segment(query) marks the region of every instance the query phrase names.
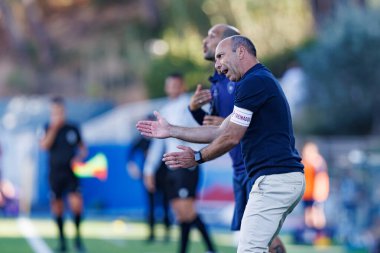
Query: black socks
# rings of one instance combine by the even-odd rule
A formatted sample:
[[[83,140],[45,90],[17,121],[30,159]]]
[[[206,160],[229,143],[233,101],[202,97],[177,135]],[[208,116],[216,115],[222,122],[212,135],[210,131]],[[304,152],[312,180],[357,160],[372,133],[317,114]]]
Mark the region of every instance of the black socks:
[[[64,252],[67,250],[66,245],[66,240],[64,232],[64,221],[63,216],[55,216],[55,221],[57,225],[59,234],[59,244],[58,249],[60,252]],[[83,246],[81,240],[80,230],[80,226],[82,218],[80,214],[75,214],[73,218],[74,223],[76,231],[76,235],[74,241],[74,245],[77,250],[82,251],[83,251]]]
[[[215,252],[215,249],[208,232],[206,227],[204,223],[199,215],[197,215],[195,219],[191,222],[184,222],[180,223],[181,234],[180,249],[179,253],[186,253],[188,243],[189,239],[190,230],[192,226],[195,226],[200,232],[207,247],[207,251],[211,252]]]
[[[200,232],[203,238],[205,243],[206,243],[208,251],[211,252],[215,252],[215,249],[208,232],[206,227],[204,223],[199,215],[197,215],[197,217],[193,220],[192,224],[197,227],[197,228]]]
[[[76,230],[76,234],[74,242],[74,244],[77,250],[83,250],[83,247],[81,239],[80,230],[81,219],[82,220],[81,214],[75,214],[73,218]]]
[[[189,235],[191,227],[191,223],[185,222],[181,222],[183,223],[180,223],[181,234],[180,247],[180,253],[186,253],[186,251],[189,239]]]
[[[56,216],[55,219],[56,224],[57,224],[59,235],[59,241],[58,250],[61,252],[65,252],[66,250],[66,241],[63,228],[63,216]]]

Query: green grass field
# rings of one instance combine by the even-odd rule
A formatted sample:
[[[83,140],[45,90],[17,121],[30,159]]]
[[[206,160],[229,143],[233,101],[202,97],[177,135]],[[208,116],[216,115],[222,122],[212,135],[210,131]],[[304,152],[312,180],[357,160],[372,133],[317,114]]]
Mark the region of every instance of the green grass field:
[[[126,253],[130,252],[137,253],[175,253],[177,248],[177,243],[178,231],[173,228],[172,239],[169,243],[164,243],[159,235],[163,235],[162,227],[158,226],[157,231],[157,242],[148,244],[143,240],[146,238],[147,232],[145,225],[141,223],[132,222],[120,219],[114,220],[87,220],[83,223],[82,232],[84,238],[84,242],[88,253]],[[23,236],[17,219],[0,219],[0,253],[34,253],[33,249],[30,247],[28,242]],[[32,225],[43,240],[51,249],[55,249],[56,241],[55,237],[56,233],[54,223],[49,219],[32,219]],[[340,253],[345,252],[342,246],[331,246],[317,247],[297,245],[290,244],[286,236],[282,236],[289,253]],[[213,230],[213,237],[220,253],[233,253],[237,250],[233,245],[234,236],[227,231]],[[192,237],[189,253],[203,253],[205,250],[197,232],[193,231],[191,235]],[[72,238],[74,230],[73,226],[71,222],[66,222],[65,229],[69,238]],[[69,252],[75,252],[72,248],[69,242]]]

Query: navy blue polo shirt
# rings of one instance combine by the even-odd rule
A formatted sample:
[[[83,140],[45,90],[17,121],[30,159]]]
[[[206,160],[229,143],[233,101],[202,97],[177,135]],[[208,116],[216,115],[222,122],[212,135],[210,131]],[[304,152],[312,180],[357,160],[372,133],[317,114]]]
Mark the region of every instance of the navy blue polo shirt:
[[[212,97],[210,111],[208,114],[218,116],[225,118],[229,116],[232,113],[234,104],[234,96],[236,84],[235,82],[231,82],[224,74],[219,74],[216,70],[213,76],[210,77],[209,80],[211,84],[211,91]],[[245,173],[245,169],[240,145],[238,145],[229,151],[235,175]],[[203,119],[206,114],[206,112],[201,109],[194,111],[190,111],[197,122],[202,126]]]
[[[289,106],[280,85],[271,72],[266,67],[261,64],[257,64],[246,72],[238,83],[235,92],[235,106],[254,112],[251,121],[244,136],[241,141],[242,151],[243,156],[248,175],[255,180],[262,175],[278,174],[298,171],[303,173],[303,167],[300,156],[295,147],[295,143]]]

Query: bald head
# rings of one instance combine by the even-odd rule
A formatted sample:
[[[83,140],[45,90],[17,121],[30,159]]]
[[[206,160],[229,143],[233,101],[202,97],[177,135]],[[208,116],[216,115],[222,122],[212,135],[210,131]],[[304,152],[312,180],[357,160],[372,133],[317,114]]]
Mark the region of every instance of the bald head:
[[[204,57],[206,60],[213,61],[215,60],[215,51],[216,47],[220,41],[228,37],[236,35],[239,35],[240,33],[238,29],[232,26],[224,24],[216,24],[218,25],[214,25],[208,32],[208,35],[204,38],[203,43],[203,47]]]
[[[252,67],[258,63],[258,61],[256,58],[256,50],[254,44],[247,37],[236,35],[224,39],[218,44],[215,53],[215,68],[221,73],[225,74],[227,78],[233,81],[239,81],[244,74]]]
[[[222,34],[222,38],[220,39],[226,39],[224,38],[230,37],[236,35],[240,35],[240,31],[236,28],[232,26],[225,24],[216,24],[218,25],[214,25],[211,29],[216,29],[220,30]]]
[[[247,50],[248,53],[256,57],[256,49],[252,41],[246,37],[244,36],[232,36],[230,37],[231,41],[231,48],[233,52],[236,52],[237,49],[242,46],[243,47]]]

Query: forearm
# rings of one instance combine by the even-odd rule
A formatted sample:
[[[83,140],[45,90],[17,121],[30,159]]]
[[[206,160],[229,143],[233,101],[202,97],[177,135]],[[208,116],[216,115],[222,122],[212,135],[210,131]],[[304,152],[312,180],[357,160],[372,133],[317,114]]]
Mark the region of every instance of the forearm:
[[[46,150],[50,149],[53,144],[56,137],[57,131],[57,129],[49,128],[46,133],[46,134],[42,140],[41,140],[40,144],[41,148],[45,149]]]
[[[179,139],[189,142],[196,143],[209,143],[216,139],[218,136],[220,132],[220,128],[217,126],[205,126],[189,128],[185,127],[175,126],[171,126],[170,129],[170,136]]]
[[[209,161],[221,156],[226,153],[239,143],[234,138],[228,134],[223,134],[218,137],[209,145],[201,150],[202,158],[205,161]]]

